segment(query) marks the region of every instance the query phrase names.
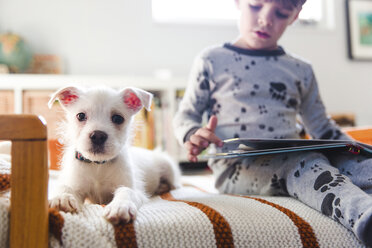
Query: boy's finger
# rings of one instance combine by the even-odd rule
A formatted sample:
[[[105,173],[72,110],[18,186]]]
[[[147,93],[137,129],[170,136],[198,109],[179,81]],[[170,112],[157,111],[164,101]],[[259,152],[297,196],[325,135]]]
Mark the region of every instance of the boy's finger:
[[[218,146],[218,147],[222,147],[223,146],[223,142],[219,137],[214,134],[213,133],[211,140],[211,142]]]
[[[189,161],[193,162],[197,162],[198,160],[196,156],[189,154],[188,153],[187,157]]]
[[[200,153],[202,149],[201,149],[198,147],[194,145],[189,141],[188,140],[185,144],[185,147],[189,154],[194,155],[198,155]]]
[[[185,146],[188,152],[187,157],[188,160],[192,162],[197,162],[198,158],[197,160],[197,156],[199,153],[199,149],[193,145],[190,141],[186,141],[188,142],[185,142]],[[193,153],[196,151],[196,154]]]
[[[207,125],[206,128],[210,130],[212,133],[211,137],[209,139],[211,142],[215,144],[219,147],[223,146],[223,143],[221,139],[215,135],[215,130],[217,126],[218,120],[216,116],[214,115],[212,115],[209,120]]]
[[[193,147],[193,146],[190,141],[188,141],[184,143],[184,146],[189,153]]]
[[[216,116],[214,115],[212,115],[209,120],[207,125],[206,126],[210,131],[214,133],[216,128],[217,124],[218,121]]]
[[[204,128],[205,129],[199,129],[196,134],[195,136],[201,137],[205,139],[205,141],[216,144],[219,147],[223,145],[223,141],[222,143],[221,139],[208,129]],[[190,139],[191,141],[191,136]],[[205,147],[204,145],[203,147]]]
[[[189,141],[194,145],[197,147],[204,149],[204,148],[208,147],[209,143],[209,141],[206,136],[205,138],[203,135],[193,135],[191,136]]]

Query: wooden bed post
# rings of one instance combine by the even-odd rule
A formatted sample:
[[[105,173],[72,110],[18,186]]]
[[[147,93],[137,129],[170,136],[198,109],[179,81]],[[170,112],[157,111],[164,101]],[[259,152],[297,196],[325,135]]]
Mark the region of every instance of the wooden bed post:
[[[48,247],[48,201],[47,197],[48,177],[47,142],[47,132],[45,122],[36,116],[30,115],[0,115],[0,140],[12,140],[12,148],[11,153],[12,157],[11,180],[11,198],[10,221],[10,247]]]

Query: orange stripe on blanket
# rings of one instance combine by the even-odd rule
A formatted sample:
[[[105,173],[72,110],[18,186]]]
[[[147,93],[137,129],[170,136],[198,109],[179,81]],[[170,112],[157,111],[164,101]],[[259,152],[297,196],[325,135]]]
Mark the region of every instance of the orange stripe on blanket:
[[[303,247],[306,248],[318,248],[319,246],[317,239],[311,225],[295,213],[292,211],[286,208],[274,203],[268,201],[263,199],[253,197],[245,196],[237,196],[255,200],[273,207],[279,210],[288,216],[293,222],[298,229]],[[238,195],[234,195],[232,196],[236,196]]]
[[[10,174],[0,174],[0,191],[4,191],[9,189],[10,187],[10,176],[11,178]]]
[[[162,199],[170,201],[183,202],[189,205],[197,208],[201,210],[208,217],[212,224],[215,236],[216,242],[217,247],[234,247],[232,232],[229,224],[223,216],[214,209],[206,205],[196,202],[175,199],[169,192],[161,195]]]
[[[135,248],[137,247],[136,236],[134,225],[133,221],[125,224],[124,223],[120,223],[114,226],[115,239],[116,241],[117,247],[122,248]]]
[[[62,246],[62,229],[64,225],[64,219],[63,217],[58,210],[54,208],[50,208],[49,211],[49,230],[57,239],[60,243]]]

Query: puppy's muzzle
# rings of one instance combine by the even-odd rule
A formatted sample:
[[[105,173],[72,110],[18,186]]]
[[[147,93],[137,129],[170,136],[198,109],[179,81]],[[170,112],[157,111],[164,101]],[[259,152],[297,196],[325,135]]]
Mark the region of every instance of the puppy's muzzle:
[[[103,146],[108,138],[107,133],[98,130],[94,130],[89,136],[90,139],[93,145],[93,148],[94,152],[103,152]]]

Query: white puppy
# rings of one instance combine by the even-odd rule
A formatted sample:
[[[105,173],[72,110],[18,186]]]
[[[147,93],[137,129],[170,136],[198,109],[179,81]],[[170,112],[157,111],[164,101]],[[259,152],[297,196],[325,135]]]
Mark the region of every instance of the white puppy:
[[[127,222],[135,218],[138,209],[152,194],[160,194],[180,186],[179,180],[180,174],[178,166],[165,154],[130,146],[130,139],[133,135],[131,125],[134,115],[144,106],[148,111],[151,105],[152,94],[137,88],[126,88],[120,91],[105,87],[85,88],[67,87],[61,89],[54,93],[49,102],[50,108],[57,99],[62,106],[66,114],[66,120],[63,126],[63,142],[65,147],[61,164],[62,168],[59,178],[60,187],[57,196],[50,200],[49,206],[68,212],[79,211],[85,199],[89,199],[92,203],[105,204],[104,216],[114,224],[121,221]]]

